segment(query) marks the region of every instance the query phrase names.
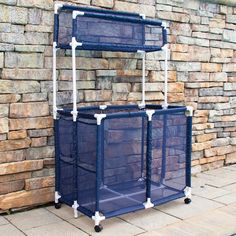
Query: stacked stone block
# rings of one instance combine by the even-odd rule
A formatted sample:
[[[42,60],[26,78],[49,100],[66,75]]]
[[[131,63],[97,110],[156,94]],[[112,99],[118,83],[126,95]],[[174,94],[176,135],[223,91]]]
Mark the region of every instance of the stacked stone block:
[[[1,211],[46,203],[53,200],[54,184],[54,154],[52,108],[52,43],[53,21],[53,0],[0,0],[0,153],[0,207]],[[76,0],[64,1],[69,4],[89,5],[97,7],[143,13],[148,17],[159,18],[167,21],[169,35],[168,36],[171,51],[169,57],[169,90],[168,101],[172,104],[185,104],[194,106],[193,131],[193,159],[192,164],[194,173],[236,162],[236,116],[235,112],[236,104],[236,9],[230,6],[194,0]],[[135,103],[141,101],[141,57],[137,54],[110,52],[80,51],[77,58],[78,74],[78,101],[80,105],[101,104],[118,104]],[[163,102],[164,68],[164,59],[162,51],[147,54],[146,66],[147,86],[146,100],[151,103],[159,103]],[[58,54],[58,106],[65,106],[72,103],[71,65],[71,52],[61,50]]]

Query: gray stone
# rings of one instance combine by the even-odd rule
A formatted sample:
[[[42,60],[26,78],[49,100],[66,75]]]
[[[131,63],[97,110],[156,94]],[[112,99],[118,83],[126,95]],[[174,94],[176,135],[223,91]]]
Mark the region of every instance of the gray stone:
[[[6,79],[23,80],[51,80],[52,76],[52,71],[49,69],[6,69],[4,68],[2,72],[2,79]]]
[[[40,101],[46,101],[47,99],[47,93],[30,93],[28,94],[23,94],[22,99],[23,102],[27,102]]]
[[[1,93],[29,93],[40,92],[40,85],[38,82],[34,81],[17,81],[5,80],[1,80],[0,87],[0,88]]]
[[[16,44],[25,44],[25,38],[24,34],[16,33],[1,33],[0,36],[0,41],[3,43],[7,43],[11,44],[9,43]]]
[[[236,24],[236,15],[232,15],[228,14],[226,16],[226,22],[227,22],[231,23]]]
[[[223,96],[223,88],[217,87],[213,87],[215,88],[203,88],[199,90],[199,96]]]
[[[37,137],[51,136],[53,134],[53,130],[50,128],[48,129],[42,129],[28,130],[28,134],[29,136],[34,138]]]
[[[183,72],[190,71],[201,71],[201,63],[199,62],[175,62],[176,67],[177,71],[185,71]]]
[[[224,90],[236,90],[236,82],[234,83],[224,83]]]
[[[43,68],[43,61],[44,59],[42,54],[36,53],[25,54],[21,53],[10,52],[6,52],[5,57],[5,66],[9,68],[16,68],[14,67],[23,68]]]
[[[8,117],[9,107],[9,105],[7,104],[0,104],[0,117]]]
[[[34,32],[26,32],[25,35],[25,43],[28,44],[45,45],[49,44],[49,37],[48,33]]]
[[[39,45],[15,45],[15,51],[20,52],[44,52],[45,50],[45,46]]]
[[[29,160],[42,159],[54,157],[54,146],[44,146],[46,147],[41,147],[29,148],[27,149],[25,154],[26,158],[26,160]]]
[[[232,30],[226,30],[226,28],[223,32],[223,39],[226,41],[235,43],[236,41],[236,31]]]
[[[1,3],[8,5],[16,5],[17,1],[18,0],[0,0],[0,4]]]
[[[28,10],[28,23],[30,24],[39,25],[41,21],[42,11],[41,9],[33,8],[32,8]]]
[[[212,147],[224,146],[229,145],[230,141],[230,138],[226,137],[228,138],[218,138],[212,141]]]

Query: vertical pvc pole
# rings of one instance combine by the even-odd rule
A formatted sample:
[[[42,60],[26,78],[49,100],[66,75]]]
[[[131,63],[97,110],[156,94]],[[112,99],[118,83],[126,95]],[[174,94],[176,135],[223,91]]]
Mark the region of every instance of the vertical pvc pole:
[[[56,79],[57,81],[56,74],[56,55],[57,47],[56,49],[57,43],[55,42],[53,42],[53,115],[54,121],[57,117],[57,93],[56,95],[57,89],[57,83]]]
[[[150,120],[148,120],[147,127],[147,154],[146,171],[146,181],[147,179],[146,186],[146,199],[151,198],[151,174],[152,156],[152,121]]]
[[[168,106],[167,96],[168,90],[168,48],[167,43],[164,47],[165,57],[165,69],[164,74],[165,72],[164,77],[164,108],[167,108]]]
[[[75,39],[73,36],[72,41],[72,76],[73,92],[73,120],[75,123],[77,116],[77,97],[76,80],[76,50],[75,52],[76,48]]]
[[[103,120],[100,125],[98,123],[97,128],[97,146],[96,153],[97,151],[96,164],[96,200],[95,211],[98,212],[99,212],[100,209],[99,208],[100,193],[101,179],[101,169],[102,159],[101,161],[102,155],[101,153],[102,149],[102,136],[101,138],[103,126]]]

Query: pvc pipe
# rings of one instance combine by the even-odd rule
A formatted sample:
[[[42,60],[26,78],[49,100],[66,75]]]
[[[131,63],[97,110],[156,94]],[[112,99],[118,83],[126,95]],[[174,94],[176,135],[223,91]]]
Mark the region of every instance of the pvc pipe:
[[[163,106],[165,110],[168,106],[167,96],[168,90],[168,47],[167,43],[164,47],[165,57],[165,64],[164,79],[164,106]]]
[[[53,42],[53,118],[56,119],[57,117],[57,93],[56,95],[57,87],[57,83],[56,79],[57,81],[56,74],[56,55],[57,47],[56,49],[57,43],[55,42]]]
[[[77,44],[75,37],[72,37],[72,41],[71,45],[72,49],[72,77],[73,93],[73,109],[72,113],[73,117],[73,121],[75,122],[77,118],[77,99],[76,82],[76,50],[75,52],[76,48],[76,42]]]

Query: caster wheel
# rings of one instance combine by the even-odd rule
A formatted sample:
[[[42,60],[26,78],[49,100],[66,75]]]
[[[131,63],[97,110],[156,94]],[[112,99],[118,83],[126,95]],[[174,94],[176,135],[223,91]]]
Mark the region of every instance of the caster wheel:
[[[95,225],[94,229],[96,233],[97,232],[101,232],[103,228],[102,225],[98,224],[100,225]]]
[[[60,209],[61,207],[61,203],[59,202],[60,203],[55,203],[54,205],[56,209]]]
[[[184,200],[185,204],[190,204],[191,203],[191,199],[189,198],[185,198]]]

